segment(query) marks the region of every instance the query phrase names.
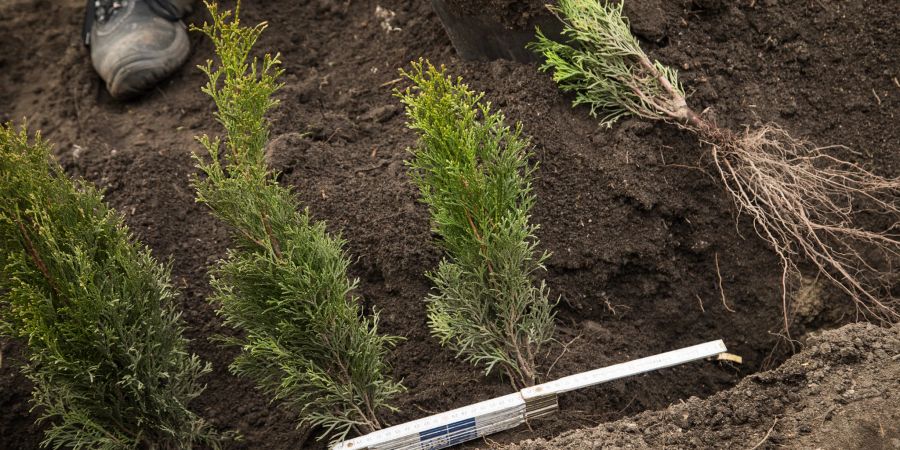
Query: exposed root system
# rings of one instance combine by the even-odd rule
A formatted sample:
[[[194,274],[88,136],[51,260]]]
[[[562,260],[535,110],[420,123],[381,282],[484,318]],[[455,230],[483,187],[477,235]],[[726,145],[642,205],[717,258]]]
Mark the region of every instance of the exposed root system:
[[[753,217],[756,233],[769,243],[781,259],[784,268],[783,287],[784,293],[800,273],[800,264],[808,263],[855,300],[860,311],[867,317],[894,320],[898,319],[897,302],[890,295],[890,287],[895,277],[891,264],[900,254],[897,225],[900,214],[900,181],[882,178],[857,165],[827,154],[825,149],[795,138],[776,125],[770,124],[738,135],[722,132],[713,126],[695,129],[710,146],[712,157],[725,188],[733,198],[738,212]],[[884,215],[885,228],[881,230],[868,230],[856,225],[854,218],[859,214]],[[785,295],[785,326],[789,309]]]

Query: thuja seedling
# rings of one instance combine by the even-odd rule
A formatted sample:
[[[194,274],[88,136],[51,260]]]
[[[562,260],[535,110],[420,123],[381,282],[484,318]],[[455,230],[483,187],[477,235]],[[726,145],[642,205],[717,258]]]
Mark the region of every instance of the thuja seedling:
[[[719,177],[738,210],[752,217],[758,235],[769,243],[781,259],[783,270],[786,329],[788,324],[787,290],[791,280],[799,279],[799,264],[809,264],[849,295],[865,314],[893,321],[900,318],[896,300],[890,298],[892,270],[878,271],[872,263],[872,255],[893,259],[900,256],[900,237],[896,229],[876,230],[865,229],[855,221],[856,212],[864,209],[887,218],[887,222],[897,224],[900,218],[900,180],[880,177],[854,164],[829,155],[825,149],[795,138],[777,125],[769,124],[739,134],[722,128],[691,109],[674,70],[657,61],[652,61],[641,48],[622,14],[623,3],[599,0],[561,0],[552,9],[564,23],[565,43],[551,40],[538,31],[538,40],[529,46],[547,58],[542,70],[551,71],[561,90],[575,94],[574,105],[587,105],[592,115],[599,117],[604,125],[610,125],[625,115],[675,123],[697,135],[707,145]]]
[[[518,387],[531,386],[538,380],[536,357],[540,349],[551,341],[554,329],[554,316],[548,290],[542,281],[536,284],[533,278],[541,271],[548,254],[537,252],[536,225],[528,221],[535,198],[530,184],[536,167],[529,163],[529,140],[522,134],[521,125],[507,127],[502,113],[491,111],[490,105],[458,79],[454,80],[429,63],[420,61],[402,73],[414,86],[397,94],[405,105],[409,127],[420,134],[419,144],[412,149],[409,164],[414,182],[419,188],[423,202],[429,206],[434,228],[448,257],[429,276],[436,286],[428,301],[428,317],[432,333],[467,361],[485,366],[487,372],[499,367]]]
[[[277,184],[263,157],[270,130],[265,114],[277,103],[271,96],[279,87],[279,56],[266,55],[260,60],[248,61],[248,54],[266,26],[241,27],[236,10],[233,20],[229,20],[230,12],[219,12],[215,4],[207,4],[213,20],[200,28],[213,42],[219,62],[200,67],[210,78],[203,90],[213,99],[218,109],[216,117],[225,130],[224,139],[199,138],[210,158],[194,155],[204,176],[194,178],[198,201],[209,206],[214,215],[230,226],[235,241],[227,256],[213,271],[214,304],[227,325],[243,333],[223,340],[241,350],[230,368],[233,373],[253,379],[259,387],[298,411],[300,423],[324,428],[320,438],[343,439],[349,432],[366,433],[381,428],[380,412],[394,409],[389,403],[404,387],[391,379],[385,355],[398,338],[378,334],[378,315],[364,316],[354,290],[356,283],[347,276],[349,261],[340,238],[327,234],[324,223],[313,221],[290,190]]]
[[[90,449],[219,447],[219,437],[205,421],[187,408],[187,404],[204,390],[199,380],[211,367],[188,352],[168,268],[158,263],[147,248],[134,241],[121,216],[105,204],[99,191],[87,182],[68,179],[50,155],[50,146],[38,135],[31,140],[23,127],[18,133],[11,124],[0,125],[0,240],[0,333],[25,340],[29,360],[23,371],[33,384],[32,401],[41,419],[49,422],[42,447]]]

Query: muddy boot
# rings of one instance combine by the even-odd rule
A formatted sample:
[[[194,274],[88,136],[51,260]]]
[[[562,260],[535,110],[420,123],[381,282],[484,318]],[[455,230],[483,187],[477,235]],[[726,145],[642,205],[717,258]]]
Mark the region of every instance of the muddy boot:
[[[84,29],[85,44],[90,47],[91,59],[95,70],[106,83],[109,93],[116,98],[127,98],[148,90],[179,68],[187,58],[190,48],[186,29],[180,18],[189,12],[192,2],[187,0],[89,0]]]

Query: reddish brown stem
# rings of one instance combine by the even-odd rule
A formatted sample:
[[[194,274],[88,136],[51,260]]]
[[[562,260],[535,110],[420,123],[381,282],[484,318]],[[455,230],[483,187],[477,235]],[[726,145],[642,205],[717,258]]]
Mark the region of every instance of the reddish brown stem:
[[[277,258],[282,259],[282,254],[280,245],[274,234],[267,218],[266,214],[263,212],[261,215],[261,219],[266,233],[273,250]]]
[[[670,98],[671,105],[671,109],[665,110],[666,114],[670,115],[672,119],[687,127],[697,131],[698,133],[719,143],[725,142],[731,138],[731,133],[727,130],[723,130],[711,122],[704,119],[687,105],[685,97],[670,82],[644,54],[639,59],[639,63],[644,70],[657,80],[660,85]]]
[[[464,211],[467,219],[472,230],[481,247],[483,253],[486,258],[486,244],[479,233],[477,228],[468,210],[466,208]],[[487,261],[488,268],[490,273],[493,273],[492,265],[490,261]]]
[[[23,223],[19,219],[16,222],[25,243],[26,249],[34,264],[60,299],[63,300],[62,291],[59,287],[54,278],[52,277],[46,264],[40,256],[29,235]]]

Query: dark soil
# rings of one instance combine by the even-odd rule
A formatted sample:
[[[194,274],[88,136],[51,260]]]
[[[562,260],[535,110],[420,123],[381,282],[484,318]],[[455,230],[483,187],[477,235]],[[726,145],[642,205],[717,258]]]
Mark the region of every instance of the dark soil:
[[[537,424],[493,437],[503,443],[546,437],[658,409],[694,396],[722,403],[730,394],[713,395],[736,385],[743,377],[783,361],[790,349],[781,337],[782,307],[778,261],[745,219],[737,220],[729,199],[709,173],[704,150],[693,136],[668,125],[630,119],[603,130],[531,64],[459,61],[427,1],[273,0],[243,4],[245,22],[270,21],[257,50],[282,52],[286,84],[274,115],[270,160],[315,215],[347,240],[365,305],[381,310],[383,331],[407,337],[390,356],[395,374],[409,389],[388,421],[397,423],[510,392],[509,384],[456,360],[429,337],[422,300],[431,286],[423,274],[442,257],[433,244],[427,216],[402,163],[416,136],[407,130],[392,88],[401,87],[396,70],[422,55],[463,77],[532,136],[539,168],[534,219],[540,226],[541,248],[553,252],[546,277],[552,293],[561,297],[557,339],[572,343],[550,373],[554,377],[719,338],[746,360],[742,367],[700,362],[562,397],[560,413]],[[233,448],[321,448],[295,428],[295,414],[273,405],[248,382],[226,373],[234,353],[207,340],[223,330],[206,298],[209,292],[206,271],[228,246],[228,231],[193,200],[191,151],[199,151],[194,135],[222,132],[212,118],[212,103],[199,90],[205,79],[195,66],[211,57],[211,44],[195,34],[190,62],[170,80],[134,103],[112,101],[93,72],[79,39],[83,0],[4,0],[0,6],[0,120],[23,120],[56,143],[56,154],[68,172],[99,184],[136,234],[161,260],[171,259],[194,352],[215,365],[206,393],[192,406],[219,427],[241,431],[245,438]],[[843,155],[882,175],[899,176],[900,56],[900,2],[788,1],[743,0],[738,2],[633,0],[626,5],[634,27],[654,57],[678,68],[695,107],[732,129],[774,120],[796,135],[824,144],[844,144],[857,152]],[[0,448],[35,448],[43,431],[28,411],[29,385],[17,372],[23,356],[18,343],[3,341],[0,381]],[[808,331],[841,325],[856,318],[846,298],[826,288],[802,297],[793,320],[792,337],[802,343]],[[812,399],[790,402],[816,418],[829,407]],[[759,389],[757,422],[779,413]],[[376,5],[396,12],[388,32],[375,15]],[[774,379],[797,368],[791,365],[760,377]],[[758,441],[763,436],[755,431],[730,442]],[[873,424],[884,411],[859,409]],[[803,356],[834,364],[812,349]],[[544,360],[551,363],[562,351],[558,345]],[[198,11],[188,21],[200,23],[205,15]],[[795,395],[828,395],[800,389]]]
[[[549,448],[577,450],[601,448],[720,448],[885,449],[900,449],[900,326],[886,329],[864,324],[856,324],[826,332],[809,340],[808,347],[775,370],[747,377],[735,387],[704,400],[694,397],[673,405],[664,410],[648,412],[593,428],[568,432],[551,440],[535,440],[509,446],[508,450],[541,450]]]
[[[545,5],[555,3],[551,0],[445,0],[451,11],[460,16],[479,17],[489,17],[494,18],[506,27],[520,29],[528,25],[533,18],[549,13]]]
[[[532,31],[536,23],[543,25],[543,31],[547,32],[548,25],[554,21],[553,13],[548,9],[548,5],[555,5],[557,0],[435,0],[445,2],[449,13],[467,20],[483,20],[496,24],[509,30],[519,30]],[[659,0],[627,1],[624,9],[635,34],[649,42],[658,43],[666,36],[669,19],[676,16],[667,16],[663,7],[669,3]],[[716,0],[696,1],[694,3],[713,9],[719,9],[723,7]],[[668,8],[674,12],[686,6],[682,4],[676,5],[676,9]]]

